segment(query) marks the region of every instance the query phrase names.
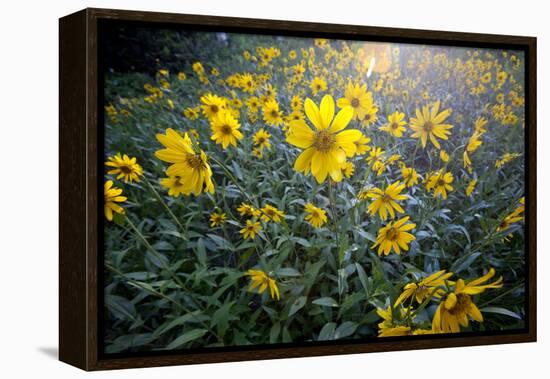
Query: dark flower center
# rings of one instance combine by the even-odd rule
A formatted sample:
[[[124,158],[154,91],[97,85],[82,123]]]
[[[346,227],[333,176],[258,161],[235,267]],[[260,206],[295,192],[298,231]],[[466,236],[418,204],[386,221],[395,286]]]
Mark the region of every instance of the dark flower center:
[[[355,108],[358,107],[360,103],[359,100],[360,99],[354,98],[351,101],[352,108],[353,107]]]

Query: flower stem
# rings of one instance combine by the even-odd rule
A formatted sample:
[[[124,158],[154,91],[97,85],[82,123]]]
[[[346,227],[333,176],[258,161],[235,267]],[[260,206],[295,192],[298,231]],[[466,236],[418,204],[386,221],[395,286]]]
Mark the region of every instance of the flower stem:
[[[180,232],[186,233],[186,229],[182,224],[163,199],[162,197],[154,187],[150,181],[144,176],[143,175],[143,180],[148,186],[151,191],[157,199],[163,206],[167,212],[177,225],[180,229]],[[186,238],[185,234],[182,234],[182,238],[187,239]]]

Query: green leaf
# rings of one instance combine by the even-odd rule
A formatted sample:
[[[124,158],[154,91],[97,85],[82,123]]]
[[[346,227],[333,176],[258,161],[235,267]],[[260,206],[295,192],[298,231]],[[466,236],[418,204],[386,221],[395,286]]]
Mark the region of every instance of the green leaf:
[[[204,240],[200,237],[197,242],[195,251],[198,260],[201,265],[206,265],[207,257],[206,249],[204,244]]]
[[[324,297],[315,300],[311,303],[322,306],[334,307],[338,307],[338,304],[333,298],[329,297]]]
[[[363,268],[359,263],[355,263],[356,268],[358,275],[360,281],[362,286],[365,290],[367,294],[367,296],[369,296],[368,281],[368,279],[366,273]]]
[[[479,310],[482,312],[491,313],[495,313],[508,316],[511,317],[521,320],[523,320],[523,318],[518,314],[514,312],[504,308],[498,307],[485,307]]]
[[[169,344],[166,347],[167,350],[171,350],[179,348],[188,343],[199,338],[200,338],[205,335],[208,331],[207,329],[195,329],[185,333],[177,338]]]
[[[296,299],[291,306],[288,315],[289,317],[293,315],[297,312],[302,308],[303,308],[306,303],[307,299],[307,297],[305,296],[301,296]]]
[[[479,252],[474,252],[470,254],[460,258],[456,261],[453,264],[449,270],[450,272],[454,272],[456,274],[471,266],[471,264],[482,254]]]
[[[317,339],[317,340],[321,341],[332,340],[334,339],[334,334],[336,327],[336,323],[332,322],[330,322],[325,324],[321,330]]]
[[[344,322],[338,326],[334,333],[334,339],[338,339],[348,337],[352,335],[356,330],[358,326],[358,324],[354,322],[350,321],[346,321]]]
[[[271,343],[276,343],[278,339],[281,329],[281,324],[278,322],[271,327],[269,341]]]
[[[295,269],[293,268],[281,268],[275,271],[278,276],[294,277],[298,277],[301,276],[301,273]]]

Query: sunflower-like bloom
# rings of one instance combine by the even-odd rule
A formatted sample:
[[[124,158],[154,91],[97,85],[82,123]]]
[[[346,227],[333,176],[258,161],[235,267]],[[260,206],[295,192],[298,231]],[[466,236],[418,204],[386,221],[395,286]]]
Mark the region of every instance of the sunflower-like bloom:
[[[453,191],[454,188],[451,185],[454,179],[454,178],[451,172],[439,171],[429,177],[427,182],[426,187],[428,191],[434,191],[434,197],[441,195],[443,199],[447,199],[447,191]]]
[[[271,134],[264,130],[265,129],[260,129],[259,131],[254,134],[253,139],[254,145],[260,149],[261,150],[265,149],[263,148],[269,149],[271,146],[270,142]]]
[[[525,200],[523,196],[519,201],[518,207],[504,218],[497,228],[497,232],[503,232],[510,228],[512,224],[520,222],[523,220],[523,215],[525,208]]]
[[[124,214],[125,212],[121,206],[117,204],[126,201],[127,197],[121,195],[123,191],[121,188],[113,187],[113,183],[110,179],[104,183],[104,212],[105,216],[108,221],[113,221],[113,212],[120,214]]]
[[[311,81],[310,85],[313,95],[317,95],[318,93],[326,90],[327,88],[327,84],[324,78],[320,77],[316,77]]]
[[[451,133],[449,129],[453,128],[453,126],[449,124],[442,124],[452,112],[449,108],[439,113],[440,101],[437,101],[430,110],[428,106],[424,106],[420,112],[420,109],[416,109],[416,118],[410,118],[410,127],[413,131],[412,138],[421,138],[422,145],[425,149],[428,138],[436,148],[440,149],[440,145],[437,139],[447,140]]]
[[[269,125],[274,126],[278,126],[283,123],[282,111],[279,110],[279,105],[275,99],[270,99],[264,103],[263,108],[263,118],[265,122]]]
[[[199,98],[203,105],[201,106],[203,113],[208,119],[212,119],[220,113],[224,111],[227,107],[226,100],[216,95],[212,94],[207,94]]]
[[[211,139],[215,141],[217,144],[221,144],[224,150],[230,145],[237,147],[237,140],[241,140],[243,138],[243,134],[239,131],[240,125],[230,112],[223,111],[211,119],[211,126],[212,134]]]
[[[373,105],[373,98],[372,93],[367,91],[367,87],[366,84],[361,85],[358,83],[354,85],[350,81],[345,90],[344,97],[337,100],[338,107],[343,108],[348,106],[352,107],[353,111],[353,120],[363,120],[366,113],[370,110]]]
[[[242,234],[244,239],[254,239],[257,233],[258,234],[261,230],[261,226],[260,222],[249,220],[247,220],[246,223],[245,227],[244,227],[240,230],[240,234]]]
[[[434,332],[430,330],[420,329],[413,329],[407,325],[399,325],[404,321],[394,320],[392,307],[388,305],[387,309],[377,308],[377,314],[381,317],[383,321],[378,324],[379,330],[378,337],[386,337],[405,336],[412,335],[429,334],[433,334]],[[401,319],[405,318],[408,309],[401,309],[398,316],[401,316]]]
[[[406,216],[396,221],[391,221],[385,226],[379,229],[377,238],[375,243],[372,247],[373,249],[378,245],[378,255],[382,256],[382,253],[387,256],[392,250],[399,255],[402,249],[404,251],[408,251],[410,242],[416,239],[413,235],[407,232],[417,227],[415,223],[407,223],[410,217]]]
[[[197,195],[204,191],[205,192],[214,193],[214,185],[212,181],[212,170],[208,163],[206,154],[201,150],[197,152],[194,150],[192,142],[187,133],[183,136],[169,127],[164,134],[156,134],[157,140],[166,148],[155,152],[155,156],[161,160],[173,164],[165,171],[169,177],[179,177],[178,182],[182,186],[177,190],[185,195],[192,193]]]
[[[305,217],[306,221],[315,228],[319,228],[324,225],[327,221],[327,216],[326,211],[313,205],[312,203],[307,203],[304,208],[304,209],[307,214]]]
[[[263,271],[250,269],[245,274],[250,277],[251,282],[249,287],[249,291],[252,291],[256,288],[258,288],[258,293],[261,294],[269,288],[271,298],[279,300],[280,298],[280,293],[276,281]]]
[[[477,184],[477,180],[476,179],[472,179],[469,183],[467,187],[465,192],[467,196],[470,196],[473,192],[474,191]]]
[[[411,297],[415,298],[418,304],[422,304],[426,299],[434,297],[439,299],[446,293],[442,287],[447,283],[449,278],[454,274],[450,272],[446,273],[445,269],[434,273],[417,282],[408,283],[404,286],[403,291],[396,301],[393,307],[396,307]]]
[[[305,102],[305,111],[308,118],[315,128],[313,131],[303,120],[290,121],[290,128],[286,138],[287,142],[304,150],[295,161],[294,169],[305,174],[312,173],[318,183],[323,183],[329,174],[333,181],[338,182],[342,180],[342,169],[346,162],[346,157],[352,157],[357,151],[356,142],[363,136],[361,132],[355,129],[345,130],[353,115],[352,107],[345,107],[334,117],[335,110],[333,97],[329,95],[324,95],[319,108],[309,97]]]
[[[417,184],[418,184],[418,176],[417,172],[414,168],[410,167],[403,166],[401,169],[401,174],[403,178],[404,182],[407,187],[411,187]]]
[[[407,195],[402,195],[401,192],[405,187],[405,185],[398,181],[396,181],[384,190],[375,187],[369,190],[367,197],[375,200],[368,206],[368,210],[371,215],[378,213],[382,220],[386,220],[388,217],[388,212],[392,218],[395,217],[395,212],[404,213],[403,208],[396,202],[398,201],[407,199]]]
[[[118,153],[114,156],[108,157],[108,160],[105,165],[114,169],[109,170],[108,173],[109,174],[117,175],[116,179],[120,179],[123,178],[125,183],[132,182],[139,182],[140,178],[143,174],[143,170],[141,166],[137,163],[137,159],[134,157],[130,158],[128,155],[124,154],[122,157],[120,153]]]
[[[487,274],[479,278],[466,283],[463,279],[458,279],[455,285],[454,291],[447,293],[439,305],[434,315],[432,322],[432,330],[435,332],[449,332],[456,333],[460,331],[460,326],[464,327],[468,327],[469,323],[469,318],[479,322],[483,322],[483,317],[480,311],[472,300],[471,296],[482,293],[488,289],[496,289],[502,287],[502,276],[492,283],[484,284],[495,275],[495,271],[492,267]]]
[[[275,207],[271,205],[267,204],[262,208],[260,210],[262,214],[260,219],[266,222],[272,221],[277,223],[281,222],[284,218],[285,216],[284,212],[281,211]]]
[[[160,180],[160,184],[167,189],[168,189],[168,195],[174,197],[178,197],[183,194],[184,194],[183,190],[186,188],[185,184],[180,176],[174,176],[172,177],[164,178]]]
[[[224,224],[226,220],[226,214],[218,211],[214,212],[210,215],[210,225],[211,227],[215,227],[220,226]]]
[[[388,123],[378,128],[386,132],[392,136],[397,137],[402,137],[405,130],[406,121],[404,121],[405,115],[403,112],[395,111],[394,113],[388,116]]]
[[[362,155],[371,150],[371,148],[368,144],[372,141],[371,140],[370,138],[363,135],[362,136],[359,140],[358,140],[354,142],[356,146],[356,155]]]
[[[241,216],[248,217],[258,217],[261,215],[261,211],[258,209],[249,204],[244,203],[240,203],[242,204],[237,208],[237,210]]]

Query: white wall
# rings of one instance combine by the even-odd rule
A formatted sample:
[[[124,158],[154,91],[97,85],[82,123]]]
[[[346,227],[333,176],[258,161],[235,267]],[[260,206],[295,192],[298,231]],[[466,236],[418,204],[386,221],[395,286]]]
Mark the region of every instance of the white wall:
[[[57,147],[58,18],[86,6],[322,22],[538,36],[538,80],[539,210],[539,342],[535,344],[447,349],[208,365],[97,373],[92,377],[127,378],[237,377],[292,378],[303,376],[326,378],[347,375],[355,377],[442,377],[446,379],[472,377],[517,378],[539,371],[548,366],[549,328],[544,321],[549,315],[547,256],[550,244],[545,235],[550,224],[544,216],[550,209],[550,202],[544,194],[550,183],[545,166],[550,163],[550,149],[543,148],[550,142],[550,131],[545,125],[549,112],[543,105],[548,103],[549,79],[544,67],[549,65],[548,41],[550,36],[544,2],[536,0],[485,2],[479,0],[443,1],[417,1],[287,0],[266,1],[216,0],[181,1],[157,0],[95,1],[65,0],[43,1],[7,0],[2,3],[1,33],[0,130],[0,299],[0,376],[4,378],[34,377],[73,378],[84,374],[80,371],[55,360],[57,337]]]

